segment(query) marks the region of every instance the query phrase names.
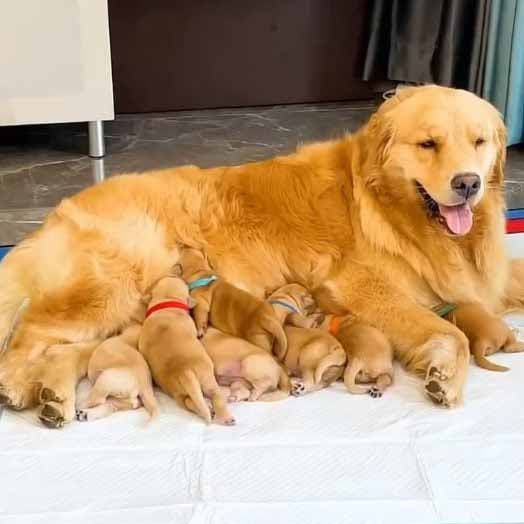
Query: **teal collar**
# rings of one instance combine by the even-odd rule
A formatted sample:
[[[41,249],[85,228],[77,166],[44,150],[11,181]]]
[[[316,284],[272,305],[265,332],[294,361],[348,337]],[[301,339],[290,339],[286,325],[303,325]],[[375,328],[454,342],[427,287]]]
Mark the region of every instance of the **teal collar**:
[[[299,310],[293,306],[292,305],[280,300],[271,300],[269,303],[274,305],[278,305],[288,309],[289,310],[293,313],[300,314]]]
[[[203,287],[205,287],[211,284],[217,280],[219,278],[215,275],[211,275],[206,277],[202,277],[193,281],[188,284],[188,287],[189,291]]]

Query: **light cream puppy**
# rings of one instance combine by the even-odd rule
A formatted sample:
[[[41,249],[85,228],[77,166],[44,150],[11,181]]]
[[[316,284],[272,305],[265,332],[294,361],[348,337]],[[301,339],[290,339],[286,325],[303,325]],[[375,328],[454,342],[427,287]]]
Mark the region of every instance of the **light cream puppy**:
[[[226,393],[230,402],[247,400],[252,401],[270,401],[283,399],[289,396],[289,380],[287,374],[271,354],[257,346],[245,340],[222,332],[214,328],[209,328],[202,340],[207,352],[213,362],[218,382]]]
[[[127,329],[120,335],[109,338],[103,342],[94,350],[88,365],[88,378],[93,386],[86,401],[76,412],[76,418],[80,421],[90,421],[105,417],[116,411],[134,409],[144,406],[152,418],[158,416],[158,406],[154,395],[150,371],[142,355],[137,350],[138,340],[142,326],[134,325]]]
[[[227,425],[235,424],[235,418],[229,413],[224,396],[214,376],[213,364],[204,347],[197,337],[196,327],[189,313],[189,291],[185,282],[180,277],[168,276],[159,280],[151,291],[151,298],[139,341],[139,348],[149,365],[154,379],[164,392],[170,395],[182,406],[202,417],[208,423],[214,418],[217,422]],[[211,400],[212,413],[206,398]]]

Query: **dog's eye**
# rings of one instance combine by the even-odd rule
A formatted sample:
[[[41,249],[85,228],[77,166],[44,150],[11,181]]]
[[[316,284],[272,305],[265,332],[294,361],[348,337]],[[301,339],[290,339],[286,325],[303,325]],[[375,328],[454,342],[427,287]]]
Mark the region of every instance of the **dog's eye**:
[[[433,139],[429,139],[422,142],[419,142],[417,145],[422,148],[425,149],[432,149],[436,148],[436,143]]]
[[[485,143],[485,139],[481,138],[477,138],[475,142],[475,147],[478,147],[484,144]]]

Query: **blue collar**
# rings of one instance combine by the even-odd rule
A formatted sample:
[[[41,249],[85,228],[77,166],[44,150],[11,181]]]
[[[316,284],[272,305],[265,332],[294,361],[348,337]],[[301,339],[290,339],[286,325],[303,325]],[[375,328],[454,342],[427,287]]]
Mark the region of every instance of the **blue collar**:
[[[298,314],[300,314],[300,311],[292,305],[280,300],[272,300],[269,302],[270,304],[279,305],[285,308],[286,308],[292,312]]]
[[[209,276],[200,278],[189,283],[188,286],[189,291],[203,287],[205,287],[211,284],[217,280],[219,278],[215,275],[211,275]]]

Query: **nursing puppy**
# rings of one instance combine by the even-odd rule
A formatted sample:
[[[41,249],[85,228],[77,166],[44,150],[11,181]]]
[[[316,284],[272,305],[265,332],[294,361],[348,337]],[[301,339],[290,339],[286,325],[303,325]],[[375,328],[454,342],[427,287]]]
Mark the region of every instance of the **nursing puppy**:
[[[153,419],[158,415],[158,408],[153,390],[151,376],[148,366],[142,355],[137,350],[138,340],[141,328],[138,324],[127,328],[121,335],[112,337],[104,341],[94,350],[88,365],[88,378],[93,386],[85,402],[76,412],[76,418],[80,421],[90,421],[105,417],[119,410],[137,409],[143,405]]]
[[[181,256],[177,265],[182,277],[188,284],[192,298],[194,302],[193,315],[197,329],[198,336],[202,337],[205,333],[209,324],[226,333],[242,338],[271,353],[275,344],[276,354],[285,353],[287,346],[287,341],[282,327],[270,305],[247,292],[234,286],[213,273],[206,257],[201,251],[187,247],[181,251]]]
[[[169,276],[160,279],[151,291],[151,298],[139,341],[139,348],[149,365],[154,379],[164,392],[170,395],[182,406],[202,417],[208,423],[214,418],[217,422],[227,425],[235,424],[235,420],[228,410],[224,396],[214,376],[213,364],[204,347],[198,339],[195,325],[189,314],[189,289],[182,279]],[[205,397],[210,399],[213,410],[212,414]]]
[[[507,371],[509,368],[490,362],[485,356],[497,352],[500,347],[506,353],[520,352],[524,351],[524,343],[517,341],[514,334],[502,319],[488,313],[482,306],[475,304],[469,305],[460,305],[445,317],[458,327],[468,337],[470,345],[470,349],[475,361],[478,366],[489,370],[502,372]]]
[[[344,316],[326,315],[319,327],[324,330],[329,331],[341,344],[347,355],[347,363],[344,375],[344,382],[347,389],[354,394],[368,394],[374,398],[381,397],[385,389],[393,383],[393,348],[383,333],[374,327],[360,321],[356,321],[353,315],[349,314]],[[374,384],[370,387],[357,385],[357,383],[364,384]]]
[[[346,354],[340,343],[330,334],[317,329],[309,328],[304,328],[287,325],[284,328],[288,341],[288,349],[281,360],[290,372],[291,394],[297,396],[324,388],[336,380],[342,375],[346,361]]]
[[[281,287],[268,296],[267,300],[272,306],[277,317],[282,325],[289,325],[297,327],[310,328],[316,326],[318,315],[313,314],[316,304],[315,300],[305,287],[296,283],[291,283]]]
[[[202,339],[203,344],[214,365],[215,374],[218,382],[227,396],[229,402],[233,402],[246,400],[253,401],[271,401],[283,399],[289,396],[289,379],[287,374],[271,354],[257,346],[243,339],[222,332],[210,327]]]

